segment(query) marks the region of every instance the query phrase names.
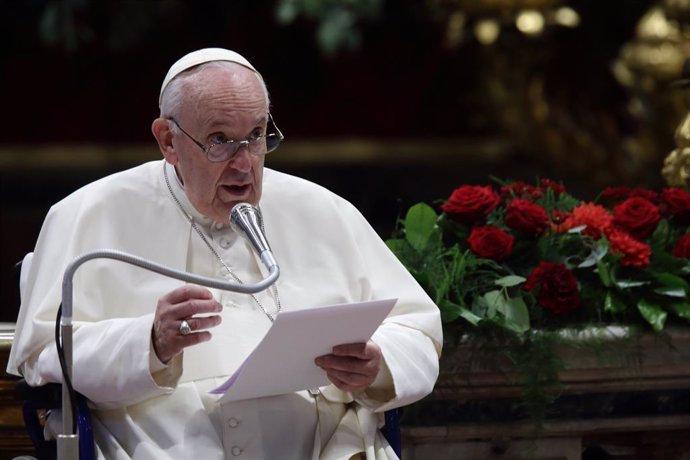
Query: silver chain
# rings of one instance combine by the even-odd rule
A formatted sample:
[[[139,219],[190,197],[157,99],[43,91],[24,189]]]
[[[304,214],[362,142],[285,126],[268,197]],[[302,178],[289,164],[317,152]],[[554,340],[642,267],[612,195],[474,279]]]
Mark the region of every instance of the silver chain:
[[[241,284],[244,284],[242,280],[237,276],[225,262],[195,222],[193,216],[188,213],[173,191],[169,181],[166,165],[164,165],[164,176],[167,188],[173,200],[188,219],[192,227],[231,277],[237,282]],[[254,301],[271,322],[275,321],[275,316],[270,314],[264,307],[254,294],[250,294]],[[276,315],[282,310],[277,288],[274,283],[271,287],[273,295],[275,299],[277,308],[275,314]]]

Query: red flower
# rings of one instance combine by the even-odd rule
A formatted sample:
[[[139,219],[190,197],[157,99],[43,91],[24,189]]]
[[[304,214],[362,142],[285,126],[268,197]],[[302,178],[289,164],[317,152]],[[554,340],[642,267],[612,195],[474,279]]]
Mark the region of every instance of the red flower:
[[[537,199],[543,196],[543,190],[540,188],[526,183],[522,181],[517,181],[510,184],[501,187],[501,193],[503,196],[524,198],[529,199]]]
[[[497,227],[488,226],[482,227],[474,227],[471,232],[467,240],[471,250],[479,257],[499,261],[505,259],[510,255],[514,242],[514,237]]]
[[[565,193],[566,189],[564,185],[547,178],[542,178],[540,182],[543,188],[550,189],[557,195]]]
[[[664,215],[671,217],[679,223],[685,225],[690,224],[690,192],[678,187],[664,189],[662,195],[663,208],[662,208]]]
[[[619,200],[623,198],[628,197],[630,193],[630,187],[606,187],[601,193],[601,198],[608,200]]]
[[[507,226],[524,234],[531,236],[536,236],[542,233],[548,225],[548,216],[544,208],[538,205],[522,199],[517,198],[506,206],[505,222]]]
[[[639,241],[635,239],[627,233],[618,229],[612,229],[607,235],[610,245],[611,252],[615,254],[620,254],[623,256],[621,260],[621,265],[626,266],[645,267],[649,264],[651,253],[651,247],[647,244]]]
[[[558,209],[553,209],[550,216],[552,224],[554,229],[558,231],[559,226],[563,224],[570,216],[571,214],[570,212],[562,211]]]
[[[489,186],[480,186],[464,185],[453,191],[447,202],[441,206],[442,210],[454,219],[462,223],[471,224],[483,219],[501,203],[501,197]]]
[[[615,206],[613,212],[614,220],[614,224],[626,230],[633,236],[638,239],[643,239],[649,236],[656,228],[661,218],[659,210],[657,206],[647,199],[642,197],[631,197]]]
[[[638,187],[634,188],[624,187],[608,187],[602,191],[601,196],[602,199],[609,200],[618,201],[625,198],[638,197],[645,198],[655,203],[658,203],[659,197],[659,193],[647,189]]]
[[[539,266],[534,269],[527,279],[522,288],[531,291],[536,287],[538,291],[536,295],[538,304],[547,310],[555,314],[560,315],[565,314],[579,306],[580,302],[580,297],[577,279],[573,273],[562,263],[540,262]]]
[[[573,209],[570,216],[562,224],[555,227],[556,231],[561,232],[565,232],[573,228],[584,225],[587,227],[582,231],[594,239],[599,239],[612,225],[612,217],[604,207],[590,203],[585,203]]]
[[[675,257],[682,258],[690,259],[690,234],[685,234],[678,239],[675,244],[672,252]]]
[[[659,199],[659,193],[654,191],[643,188],[637,187],[631,190],[629,197],[639,197],[644,198],[658,205]]]

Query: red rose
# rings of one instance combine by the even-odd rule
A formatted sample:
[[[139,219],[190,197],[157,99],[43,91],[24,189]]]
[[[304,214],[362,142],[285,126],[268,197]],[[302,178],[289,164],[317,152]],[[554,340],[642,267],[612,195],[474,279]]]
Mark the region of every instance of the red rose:
[[[542,178],[540,182],[542,187],[546,189],[550,189],[554,192],[555,196],[560,194],[565,193],[566,189],[564,185],[547,178]]]
[[[522,181],[517,181],[510,184],[501,187],[501,195],[509,197],[518,197],[532,199],[537,199],[543,196],[543,190],[540,188],[526,183]]]
[[[690,234],[685,234],[678,239],[675,244],[672,252],[675,257],[682,258],[690,259]]]
[[[654,203],[657,204],[659,203],[659,193],[651,190],[639,187],[635,187],[630,192],[630,197],[640,197],[645,198]]]
[[[663,189],[662,198],[664,215],[671,217],[675,220],[684,225],[690,224],[690,192],[677,187]]]
[[[601,198],[605,200],[611,200],[618,201],[625,198],[638,197],[645,198],[657,204],[659,200],[659,195],[657,192],[643,188],[637,187],[631,189],[627,187],[608,187],[602,191]]]
[[[537,287],[537,303],[545,309],[555,314],[560,315],[565,314],[579,306],[580,302],[580,295],[576,277],[563,263],[541,262],[538,267],[534,269],[527,279],[522,288],[531,291]]]
[[[630,193],[630,188],[626,187],[606,187],[601,193],[601,198],[605,200],[619,200],[623,198],[628,197]]]
[[[505,222],[507,226],[524,234],[531,236],[536,236],[542,233],[548,225],[549,220],[546,212],[544,208],[538,205],[522,199],[517,198],[508,204],[506,208]]]
[[[441,206],[442,210],[456,220],[463,223],[470,224],[474,223],[484,218],[501,203],[501,197],[489,186],[480,186],[464,185],[453,191],[453,192],[446,203]]]
[[[621,265],[626,266],[645,267],[649,264],[651,253],[651,247],[647,244],[637,240],[625,232],[618,229],[613,229],[606,234],[610,244],[611,253],[623,255],[621,261]]]
[[[482,258],[491,259],[497,261],[507,258],[511,253],[515,238],[498,227],[488,226],[483,227],[474,227],[471,232],[467,240],[470,248],[476,255]]]
[[[646,198],[637,196],[629,198],[614,207],[613,213],[614,219],[614,224],[621,228],[626,230],[634,237],[638,239],[643,239],[649,236],[656,228],[661,218],[659,208]]]

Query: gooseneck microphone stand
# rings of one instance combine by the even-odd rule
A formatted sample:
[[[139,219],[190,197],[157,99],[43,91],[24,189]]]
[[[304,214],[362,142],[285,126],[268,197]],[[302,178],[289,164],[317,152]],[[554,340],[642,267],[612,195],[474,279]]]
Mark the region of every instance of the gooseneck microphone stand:
[[[269,275],[260,282],[243,284],[206,277],[170,268],[118,250],[102,249],[86,253],[75,258],[67,267],[63,276],[62,293],[62,313],[60,324],[61,347],[64,357],[62,391],[62,433],[57,436],[57,460],[79,460],[79,433],[73,421],[77,408],[72,406],[73,323],[73,278],[76,271],[82,264],[92,259],[105,258],[117,260],[133,265],[179,280],[227,291],[251,294],[263,291],[277,281],[280,271],[263,234],[261,216],[254,207],[246,203],[240,203],[234,207],[231,213],[231,219],[250,241],[261,257],[262,261],[269,271]],[[257,246],[256,238],[260,240]]]

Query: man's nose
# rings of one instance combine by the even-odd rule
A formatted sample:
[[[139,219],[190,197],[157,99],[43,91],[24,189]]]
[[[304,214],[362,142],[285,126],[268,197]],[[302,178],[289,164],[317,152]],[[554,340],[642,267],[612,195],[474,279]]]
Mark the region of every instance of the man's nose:
[[[243,172],[247,172],[251,170],[252,164],[252,155],[249,150],[249,143],[241,143],[238,150],[235,154],[230,160],[229,164],[232,168]]]

